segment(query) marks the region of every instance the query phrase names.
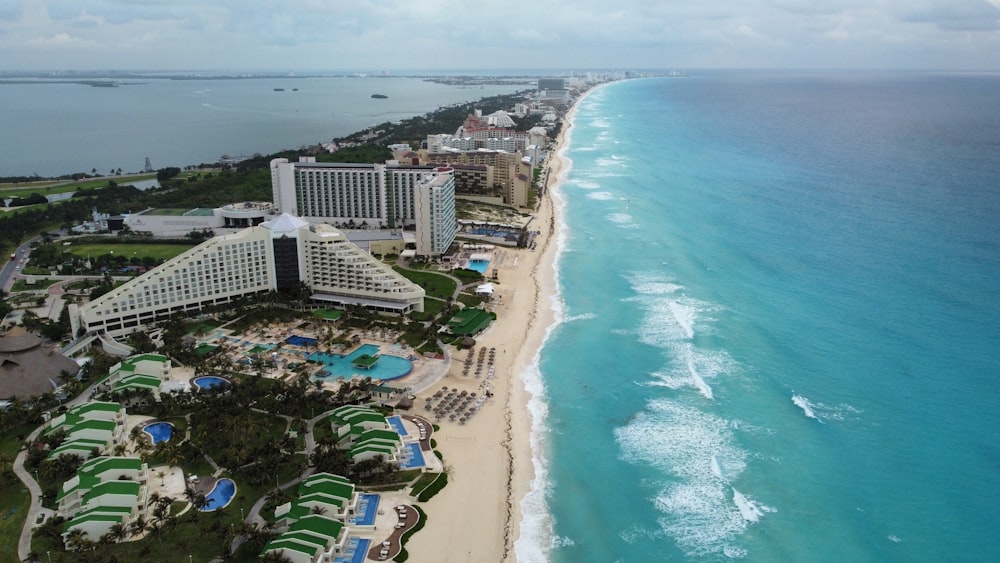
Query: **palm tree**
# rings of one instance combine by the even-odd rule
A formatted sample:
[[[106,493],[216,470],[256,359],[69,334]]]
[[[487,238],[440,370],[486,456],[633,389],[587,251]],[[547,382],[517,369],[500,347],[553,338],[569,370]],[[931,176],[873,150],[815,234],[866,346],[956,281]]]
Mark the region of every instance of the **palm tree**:
[[[127,527],[121,523],[116,523],[111,526],[109,530],[101,539],[104,540],[106,537],[109,542],[117,543],[122,541],[128,537],[129,531]]]
[[[145,517],[141,514],[130,524],[130,530],[133,536],[141,534],[146,530],[148,523]]]

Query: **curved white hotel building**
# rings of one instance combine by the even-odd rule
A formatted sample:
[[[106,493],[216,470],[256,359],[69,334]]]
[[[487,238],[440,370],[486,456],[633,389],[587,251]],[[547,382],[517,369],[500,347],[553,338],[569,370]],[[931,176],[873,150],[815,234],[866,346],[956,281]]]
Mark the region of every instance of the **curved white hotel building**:
[[[423,310],[424,290],[349,241],[343,233],[328,225],[314,225],[286,213],[277,218],[232,234],[214,237],[83,306],[70,305],[70,316],[74,335],[81,329],[91,334],[106,334],[113,337],[123,336],[175,315],[186,316],[207,306],[223,304],[248,295],[276,290],[290,290],[303,283],[310,289],[312,301],[334,306],[359,305],[381,312],[400,314]]]

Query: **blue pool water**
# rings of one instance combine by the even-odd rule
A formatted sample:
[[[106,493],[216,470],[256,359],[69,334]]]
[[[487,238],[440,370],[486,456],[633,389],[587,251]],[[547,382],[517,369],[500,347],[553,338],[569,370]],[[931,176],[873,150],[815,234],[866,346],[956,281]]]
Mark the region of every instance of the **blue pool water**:
[[[203,389],[209,389],[217,387],[223,387],[231,385],[230,381],[224,378],[215,376],[201,376],[194,379],[193,381],[198,388]]]
[[[380,499],[380,495],[376,494],[367,494],[363,493],[359,494],[358,509],[358,515],[350,520],[355,525],[374,525],[377,509]]]
[[[387,417],[387,421],[394,429],[400,436],[407,436],[408,434],[401,418],[397,416],[393,416],[391,417]]]
[[[488,266],[490,262],[487,260],[470,260],[467,265],[467,269],[474,270],[484,274],[486,273]]]
[[[322,363],[326,365],[325,371],[332,377],[343,378],[350,378],[356,376],[369,377],[373,379],[388,380],[398,379],[407,375],[412,371],[412,363],[407,359],[390,355],[381,355],[377,363],[370,369],[355,368],[352,364],[353,360],[362,355],[374,355],[378,353],[379,346],[371,344],[366,344],[359,347],[346,356],[338,354],[330,354],[322,352],[315,352],[309,355],[308,359]]]
[[[425,465],[425,461],[419,445],[418,443],[409,443],[404,445],[407,453],[407,460],[400,467],[404,469],[410,469],[422,467]]]
[[[289,344],[306,347],[309,346],[316,346],[318,342],[317,339],[305,337],[297,335],[290,335],[286,340]]]
[[[369,539],[351,538],[346,549],[344,555],[336,557],[334,560],[335,563],[361,563],[365,560],[372,541]]]
[[[235,483],[231,479],[226,478],[218,480],[214,487],[206,496],[206,504],[200,511],[208,512],[223,508],[227,506],[235,495],[236,489]]]
[[[149,435],[154,445],[159,443],[168,441],[172,436],[174,427],[171,423],[165,422],[158,422],[145,425],[143,431]]]

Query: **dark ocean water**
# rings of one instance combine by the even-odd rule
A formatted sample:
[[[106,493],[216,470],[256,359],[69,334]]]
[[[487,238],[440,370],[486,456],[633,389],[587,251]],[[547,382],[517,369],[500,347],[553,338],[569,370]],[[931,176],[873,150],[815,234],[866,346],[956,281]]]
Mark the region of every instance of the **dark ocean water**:
[[[626,81],[598,89],[581,101],[567,154],[573,164],[562,186],[564,235],[559,263],[561,322],[553,328],[528,383],[540,393],[534,403],[538,481],[523,506],[526,514],[518,552],[521,561],[659,561],[743,559],[754,561],[1000,561],[1000,544],[994,532],[1000,511],[1000,228],[1000,79],[997,75],[716,73],[681,78]]]

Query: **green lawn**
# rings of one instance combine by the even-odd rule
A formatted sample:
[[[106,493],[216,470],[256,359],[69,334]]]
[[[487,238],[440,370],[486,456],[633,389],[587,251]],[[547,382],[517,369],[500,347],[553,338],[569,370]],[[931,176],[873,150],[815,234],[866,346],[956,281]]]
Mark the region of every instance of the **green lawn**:
[[[36,193],[43,195],[49,195],[75,191],[83,189],[105,188],[110,180],[120,185],[126,185],[130,183],[156,178],[155,174],[125,177],[112,177],[81,181],[55,182],[42,182],[26,185],[22,184],[18,185],[4,184],[0,189],[0,197],[6,198],[23,197]]]
[[[62,248],[75,256],[83,258],[94,257],[109,253],[127,256],[129,259],[134,256],[139,258],[150,257],[156,259],[168,260],[192,248],[193,245],[181,244],[160,244],[126,243],[115,244],[109,243],[87,243],[85,244],[73,244]]]
[[[457,285],[454,280],[444,275],[437,273],[425,271],[417,271],[394,267],[394,270],[424,288],[427,295],[433,297],[437,297],[443,299],[448,299],[453,295]]]
[[[38,290],[43,290],[59,282],[61,280],[51,279],[36,279],[34,284],[32,285],[27,284],[23,279],[17,279],[12,285],[10,291],[15,292]]]
[[[416,312],[410,313],[410,318],[419,321],[427,321],[436,317],[447,305],[445,301],[434,299],[424,298],[424,311],[421,313]]]

